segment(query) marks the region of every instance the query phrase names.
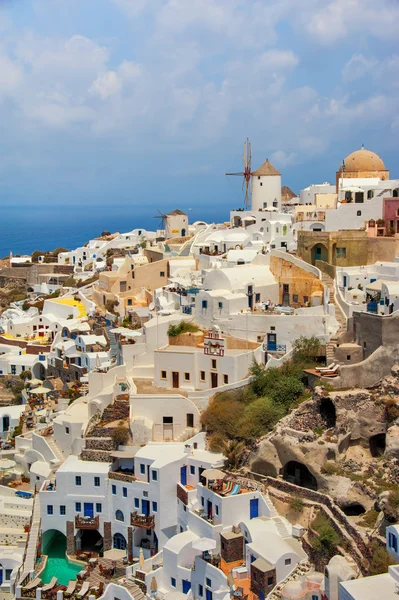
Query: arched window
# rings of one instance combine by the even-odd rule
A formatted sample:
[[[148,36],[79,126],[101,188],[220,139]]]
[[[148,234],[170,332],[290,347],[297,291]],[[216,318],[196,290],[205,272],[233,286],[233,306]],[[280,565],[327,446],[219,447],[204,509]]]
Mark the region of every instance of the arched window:
[[[115,513],[115,519],[119,521],[124,521],[124,515],[122,511],[121,510],[117,510]]]
[[[124,550],[126,549],[126,541],[125,537],[121,534],[120,533],[116,533],[113,537],[113,546],[115,549]]]

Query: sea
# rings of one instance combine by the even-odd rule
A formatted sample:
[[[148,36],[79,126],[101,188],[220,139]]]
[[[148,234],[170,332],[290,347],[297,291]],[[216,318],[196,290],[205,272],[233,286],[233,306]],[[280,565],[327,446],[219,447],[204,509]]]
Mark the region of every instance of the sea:
[[[19,255],[30,254],[37,250],[45,252],[61,247],[71,250],[83,245],[90,239],[100,236],[103,231],[118,232],[123,233],[138,228],[154,231],[160,228],[160,221],[153,216],[158,213],[155,208],[147,207],[138,207],[114,204],[110,205],[99,205],[87,207],[69,204],[53,206],[11,205],[0,207],[0,258],[7,257],[12,250],[13,255]],[[210,207],[206,214],[200,210],[187,210],[190,223],[200,219],[208,222],[222,222],[228,219],[228,212],[213,213]]]

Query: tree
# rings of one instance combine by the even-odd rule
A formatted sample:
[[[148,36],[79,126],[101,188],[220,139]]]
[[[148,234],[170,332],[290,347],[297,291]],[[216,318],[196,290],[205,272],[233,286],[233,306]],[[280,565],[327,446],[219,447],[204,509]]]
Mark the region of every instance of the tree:
[[[314,336],[309,337],[301,336],[292,343],[293,352],[293,358],[294,362],[299,362],[307,364],[309,363],[311,364],[315,362],[315,359],[318,355],[320,347],[320,341]]]
[[[391,558],[387,551],[385,547],[378,543],[379,542],[375,540],[371,542],[370,549],[370,556],[371,556],[368,573],[369,576],[382,574],[387,572],[390,565],[394,564],[395,561]]]
[[[223,453],[226,459],[225,463],[225,467],[231,469],[237,469],[240,465],[243,455],[245,448],[244,442],[240,442],[237,440],[231,440],[224,445]]]
[[[281,406],[274,403],[270,398],[265,397],[263,398],[258,398],[246,406],[244,412],[244,421],[241,428],[241,435],[244,439],[249,440],[257,439],[271,430],[278,420],[283,416],[284,412]]]
[[[284,376],[278,381],[277,381],[274,387],[270,392],[270,396],[275,402],[283,405],[288,408],[299,398],[304,391],[304,386],[296,377],[292,376]]]
[[[231,439],[240,437],[241,427],[244,415],[242,404],[236,401],[227,399],[220,401],[214,399],[209,405],[207,409],[201,414],[201,422],[209,433],[218,433],[226,436]]]
[[[23,370],[25,371],[21,371],[21,374],[20,372],[19,376],[23,381],[26,379],[31,380],[32,378],[32,374],[30,370]]]

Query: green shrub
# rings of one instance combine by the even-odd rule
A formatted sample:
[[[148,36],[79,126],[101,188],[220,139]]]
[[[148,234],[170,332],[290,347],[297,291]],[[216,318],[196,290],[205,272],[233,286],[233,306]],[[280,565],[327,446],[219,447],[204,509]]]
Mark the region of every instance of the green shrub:
[[[301,336],[293,342],[292,346],[293,350],[293,361],[308,364],[314,363],[319,353],[320,345],[320,341],[314,336],[309,337]]]
[[[209,436],[208,443],[209,448],[211,452],[223,452],[225,448],[226,444],[228,440],[227,440],[226,436],[218,432],[215,432]]]
[[[193,323],[184,321],[181,321],[179,324],[175,325],[170,325],[168,329],[168,336],[172,337],[176,337],[181,334],[191,332],[197,332],[201,329],[198,326]]]
[[[298,512],[302,512],[304,508],[304,504],[303,499],[296,495],[292,496],[289,503],[290,508]]]
[[[24,381],[26,379],[31,380],[32,378],[32,374],[30,370],[23,370],[25,371],[21,371],[21,372],[19,375],[20,379]]]
[[[375,540],[371,542],[370,549],[370,561],[368,573],[369,576],[383,574],[387,573],[389,566],[395,562],[390,556],[385,548]]]
[[[376,510],[372,509],[367,512],[363,514],[361,518],[358,522],[359,525],[370,528],[374,528],[375,525],[379,514]]]
[[[279,405],[273,402],[270,398],[265,397],[263,398],[258,398],[246,406],[244,410],[244,418],[241,427],[241,436],[247,440],[256,439],[270,431],[273,427],[284,414],[283,408]]]
[[[321,513],[320,513],[312,523],[312,528],[318,533],[318,537],[312,542],[312,545],[315,550],[323,555],[330,556],[334,553],[336,546],[340,545],[342,541],[340,535],[335,530],[328,519]]]

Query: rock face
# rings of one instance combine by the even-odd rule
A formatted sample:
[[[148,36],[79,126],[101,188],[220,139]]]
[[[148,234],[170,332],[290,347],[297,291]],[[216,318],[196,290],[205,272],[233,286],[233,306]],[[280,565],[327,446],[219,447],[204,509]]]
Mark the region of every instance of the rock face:
[[[359,389],[329,393],[317,387],[312,398],[279,422],[273,431],[260,441],[256,450],[250,454],[247,465],[249,469],[260,474],[283,478],[292,483],[330,494],[342,507],[360,504],[367,510],[371,508],[377,496],[378,483],[383,486],[384,481],[399,481],[399,418],[395,418],[399,411],[399,368],[395,368],[391,376],[382,381],[378,387],[369,390]],[[396,393],[398,400],[398,407],[396,412]]]

